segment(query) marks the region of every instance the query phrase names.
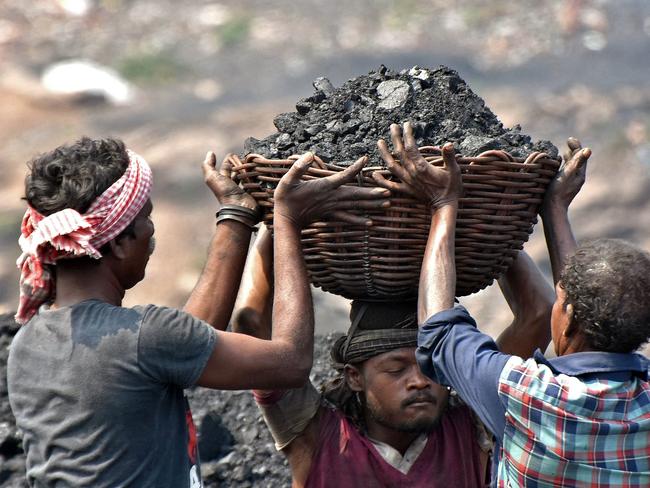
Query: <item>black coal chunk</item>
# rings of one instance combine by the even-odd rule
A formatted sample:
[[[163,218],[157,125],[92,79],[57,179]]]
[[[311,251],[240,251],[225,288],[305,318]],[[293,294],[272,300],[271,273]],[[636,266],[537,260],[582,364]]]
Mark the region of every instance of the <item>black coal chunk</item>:
[[[347,164],[366,154],[370,156],[372,165],[382,164],[376,145],[378,138],[390,139],[389,126],[393,123],[413,122],[416,144],[440,146],[447,142],[454,143],[457,151],[466,156],[474,156],[491,149],[504,150],[517,157],[524,157],[535,151],[545,152],[552,157],[558,157],[557,148],[548,141],[532,141],[530,137],[522,133],[520,127],[506,128],[480,97],[474,93],[456,71],[444,66],[433,69],[415,67],[397,72],[382,66],[377,70],[352,79],[336,89],[326,78],[318,78],[314,83],[315,91],[312,96],[299,100],[296,104],[296,112],[280,114],[273,120],[278,132],[260,140],[249,138],[244,145],[245,153],[257,153],[269,158],[283,158],[311,150],[327,162]]]

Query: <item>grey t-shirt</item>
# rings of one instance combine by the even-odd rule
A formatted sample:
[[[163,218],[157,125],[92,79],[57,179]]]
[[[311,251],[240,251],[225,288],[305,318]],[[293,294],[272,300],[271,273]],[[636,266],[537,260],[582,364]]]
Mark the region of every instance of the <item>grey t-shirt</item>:
[[[57,310],[43,310],[19,330],[11,345],[8,363],[9,400],[18,425],[24,435],[23,443],[27,456],[27,480],[31,486],[64,487],[196,487],[201,486],[194,427],[183,390],[197,381],[214,347],[216,332],[209,325],[179,310],[151,305],[131,308],[116,307],[97,300],[91,300]]]

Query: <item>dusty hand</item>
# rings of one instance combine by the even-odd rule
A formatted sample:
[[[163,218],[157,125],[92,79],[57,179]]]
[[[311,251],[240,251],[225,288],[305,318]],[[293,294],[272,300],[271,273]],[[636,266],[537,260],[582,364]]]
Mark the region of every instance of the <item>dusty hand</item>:
[[[391,190],[406,193],[429,204],[433,210],[450,203],[457,203],[458,199],[462,192],[461,172],[455,158],[453,144],[447,144],[442,148],[443,166],[437,167],[427,162],[420,153],[415,141],[411,124],[407,122],[404,126],[404,138],[398,124],[392,124],[390,128],[392,142],[396,152],[399,156],[400,163],[395,161],[384,140],[379,140],[378,145],[381,155],[391,173],[398,178],[401,182],[389,181],[376,171],[373,176],[378,185]]]
[[[342,185],[353,181],[366,163],[367,157],[361,158],[345,170],[325,178],[317,178],[306,181],[301,179],[307,172],[313,161],[313,154],[308,152],[298,159],[280,181],[274,193],[274,212],[276,217],[281,216],[288,219],[301,228],[318,218],[326,216],[359,225],[372,225],[372,221],[358,215],[348,212],[348,210],[359,210],[376,209],[390,206],[389,197],[391,192],[382,188],[365,188]]]
[[[583,149],[579,141],[574,138],[569,138],[567,142],[568,150],[564,157],[564,161],[560,169],[548,188],[546,193],[542,211],[543,212],[554,206],[559,206],[566,210],[584,184],[586,176],[587,163],[592,151],[588,148]]]
[[[253,197],[248,194],[232,180],[232,164],[225,158],[218,171],[216,168],[216,155],[211,151],[209,151],[202,165],[204,180],[207,185],[212,191],[221,205],[235,205],[244,207],[253,210],[258,210],[258,206]]]

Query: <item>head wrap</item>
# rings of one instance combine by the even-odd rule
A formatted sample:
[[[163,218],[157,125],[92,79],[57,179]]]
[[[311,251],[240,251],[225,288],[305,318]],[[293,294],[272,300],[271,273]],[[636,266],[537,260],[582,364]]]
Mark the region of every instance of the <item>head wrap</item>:
[[[55,295],[54,277],[47,265],[53,265],[58,259],[65,258],[87,256],[97,259],[103,257],[98,249],[121,233],[134,219],[148,200],[153,181],[151,169],[145,160],[134,152],[127,149],[129,163],[124,174],[98,197],[83,215],[70,207],[44,217],[30,205],[23,217],[19,242],[22,252],[17,261],[17,266],[21,270],[20,285],[20,303],[15,319],[22,324],[29,320],[37,311],[41,304],[51,300]]]
[[[365,430],[363,419],[363,406],[359,395],[354,393],[347,384],[344,374],[345,364],[358,364],[380,354],[401,348],[417,346],[417,336],[418,330],[416,309],[418,305],[413,301],[405,301],[389,303],[360,301],[356,300],[352,304],[350,315],[351,325],[347,335],[340,337],[332,347],[331,354],[333,365],[338,371],[339,375],[323,386],[323,396],[339,409],[361,429]]]
[[[416,302],[406,301],[393,303],[353,301],[350,314],[351,325],[347,335],[338,339],[332,348],[331,355],[335,367],[341,370],[346,363],[360,363],[377,355],[399,348],[417,346],[417,328]]]

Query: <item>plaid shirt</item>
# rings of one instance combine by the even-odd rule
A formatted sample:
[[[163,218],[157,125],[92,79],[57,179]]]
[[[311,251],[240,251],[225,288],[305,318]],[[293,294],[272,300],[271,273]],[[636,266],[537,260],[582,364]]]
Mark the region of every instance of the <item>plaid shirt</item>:
[[[532,359],[525,361],[512,356],[501,373],[499,384],[499,395],[506,411],[506,423],[498,475],[499,486],[585,486],[650,487],[650,385],[647,380],[647,369],[642,375],[630,374],[608,375],[608,380],[596,373],[571,376],[559,372],[553,365]],[[603,353],[581,353],[597,357]]]
[[[494,483],[501,487],[596,487],[601,486],[650,487],[650,384],[648,380],[649,360],[637,354],[621,354],[598,352],[579,353],[551,359],[544,358],[539,351],[529,360],[500,353],[493,340],[476,329],[475,323],[464,308],[458,307],[437,314],[426,322],[421,329],[417,357],[423,371],[437,382],[453,386],[459,394],[477,413],[494,434],[500,447]]]

